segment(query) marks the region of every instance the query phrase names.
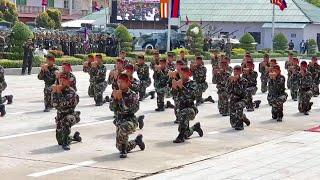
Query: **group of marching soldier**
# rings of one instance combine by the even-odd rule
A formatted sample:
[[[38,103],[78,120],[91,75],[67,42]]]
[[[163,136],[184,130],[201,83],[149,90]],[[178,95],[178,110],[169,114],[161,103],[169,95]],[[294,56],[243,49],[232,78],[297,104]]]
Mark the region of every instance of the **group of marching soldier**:
[[[189,64],[184,51],[180,51],[180,59],[175,61],[175,54],[169,51],[166,58],[160,58],[159,51],[154,51],[153,60],[148,66],[143,55],[138,55],[134,63],[126,59],[126,52],[121,52],[107,79],[107,70],[100,54],[94,55],[89,55],[87,60],[83,65],[83,71],[89,74],[89,80],[88,95],[94,99],[96,106],[101,106],[105,103],[110,103],[109,109],[114,113],[116,132],[116,146],[120,152],[120,157],[125,158],[129,152],[137,146],[142,150],[146,149],[141,133],[133,140],[129,141],[129,137],[138,127],[142,129],[144,125],[144,116],[135,117],[135,115],[139,109],[139,103],[149,97],[153,100],[157,94],[156,111],[163,111],[167,108],[173,108],[175,115],[175,123],[179,124],[177,136],[173,143],[182,143],[190,138],[194,131],[202,138],[203,131],[199,122],[191,126],[190,121],[195,119],[198,112],[198,106],[205,102],[216,103],[211,96],[203,99],[203,94],[208,88],[207,79],[207,70],[201,56],[196,56],[194,61]],[[257,83],[258,73],[254,69],[254,63],[250,52],[246,54],[241,64],[231,67],[229,58],[218,53],[218,51],[213,51],[211,56],[212,74],[212,83],[216,85],[218,96],[218,105],[219,113],[223,116],[230,116],[230,125],[236,130],[243,130],[245,125],[250,126],[250,121],[242,110],[253,111],[260,106],[261,100],[253,100],[257,90]],[[48,55],[46,63],[42,65],[38,78],[45,82],[44,95],[45,113],[53,108],[57,109],[56,124],[56,139],[64,150],[69,150],[71,141],[81,142],[80,132],[76,132],[71,136],[71,127],[80,121],[80,112],[75,110],[80,98],[76,92],[76,78],[72,73],[72,69],[70,63],[63,63],[61,72],[55,65],[55,58]],[[298,102],[298,111],[307,115],[312,106],[311,98],[319,95],[319,80],[320,66],[317,62],[317,58],[313,56],[310,63],[303,61],[299,63],[299,59],[290,54],[289,59],[284,65],[288,72],[287,88],[290,89],[292,99]],[[267,99],[271,108],[272,118],[281,123],[283,116],[283,106],[288,96],[285,90],[286,79],[281,73],[281,69],[276,60],[270,59],[268,54],[265,54],[263,60],[259,65],[259,69],[261,81],[261,93],[268,93]],[[154,71],[153,76],[155,91],[147,92],[147,88],[152,84],[149,68]],[[102,97],[108,85],[112,86],[112,92],[111,96]],[[2,106],[5,100],[12,104],[12,96],[6,96],[0,100]],[[2,76],[1,93],[5,87],[3,74]],[[172,97],[174,104],[169,101],[165,102],[165,97]],[[138,79],[133,76],[136,71]]]

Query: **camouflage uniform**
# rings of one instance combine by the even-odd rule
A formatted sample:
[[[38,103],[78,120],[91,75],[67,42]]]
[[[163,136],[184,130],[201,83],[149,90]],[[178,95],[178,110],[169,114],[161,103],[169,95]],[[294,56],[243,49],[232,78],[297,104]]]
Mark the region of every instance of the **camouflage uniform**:
[[[291,74],[290,67],[292,66],[292,62],[288,61],[286,61],[285,64],[285,69],[286,69],[288,73],[287,76],[288,74],[287,78],[288,76],[287,84],[287,88],[290,89],[291,88],[291,84],[289,83],[291,83],[289,79],[290,79]]]
[[[312,89],[313,85],[313,82],[311,73],[307,71],[304,77],[300,72],[299,75],[299,103],[298,108],[300,113],[306,113],[311,110],[311,107],[313,103],[310,103],[310,101],[313,95]]]
[[[151,84],[151,79],[149,73],[149,67],[145,64],[139,65],[138,63],[137,74],[140,81],[139,94],[139,95],[141,100],[145,98],[146,96],[146,92],[147,86],[148,88]]]
[[[65,89],[61,91],[63,92],[59,93],[52,93],[52,101],[53,107],[57,109],[57,115],[55,119],[56,125],[56,138],[59,145],[66,145],[70,144],[70,143],[73,139],[74,138],[69,136],[71,132],[71,127],[76,124],[80,121],[80,111],[75,111],[75,108],[79,102],[79,96],[78,96],[73,88],[68,87]]]
[[[181,61],[183,61],[185,66],[188,66],[188,59],[186,58],[180,58]]]
[[[243,73],[243,76],[242,76],[247,82],[247,90],[246,88],[247,96],[247,103],[246,108],[251,111],[254,110],[255,104],[253,101],[253,95],[255,95],[257,91],[257,81],[258,73],[255,71],[251,71],[247,73]]]
[[[269,103],[272,107],[272,118],[275,119],[282,120],[283,116],[283,104],[287,99],[288,96],[286,92],[285,91],[285,77],[282,75],[278,75],[275,80],[270,78],[268,84],[268,94],[267,99]]]
[[[90,82],[88,89],[88,93],[89,97],[94,97],[93,84],[93,78],[91,72],[90,74],[91,70],[90,72],[91,67],[91,63],[88,63],[88,67],[83,67],[83,72],[84,72],[88,73],[90,77],[89,80],[89,84]]]
[[[124,150],[128,152],[135,148],[137,144],[136,141],[132,140],[133,141],[128,141],[129,137],[130,134],[134,133],[138,125],[138,122],[136,117],[135,114],[139,109],[139,97],[136,93],[129,89],[126,93],[122,93],[122,100],[118,101],[112,98],[109,107],[111,111],[115,112],[115,122],[114,120],[116,127],[116,146],[119,151],[124,151]]]
[[[74,74],[70,72],[71,73],[62,73],[63,76],[64,74],[67,78],[68,76],[68,78],[70,82],[70,87],[71,87],[76,91],[77,91],[76,82],[76,78]],[[58,78],[56,81],[56,84],[59,84]]]
[[[289,70],[290,74],[288,82],[289,80],[290,82],[289,81],[290,86],[290,90],[292,99],[296,101],[298,96],[298,91],[299,79],[298,75],[300,68],[298,65],[293,65]]]
[[[208,88],[208,83],[206,81],[206,76],[207,70],[205,66],[203,65],[199,65],[201,66],[197,66],[193,69],[191,69],[193,76],[193,80],[197,83],[198,91],[200,92],[196,98],[197,103],[202,102],[203,102],[203,98],[202,95]]]
[[[6,102],[7,98],[6,97],[8,96],[2,97],[2,92],[7,88],[7,84],[4,77],[4,69],[1,65],[0,68],[0,104],[2,104]]]
[[[170,71],[175,71],[175,67],[176,68],[174,63],[172,62],[168,62],[167,65],[167,69]]]
[[[317,64],[313,64],[311,62],[308,66],[308,71],[311,73],[313,81],[313,86],[312,91],[313,89],[313,94],[315,97],[319,96],[319,90],[320,74],[320,65],[316,63]]]
[[[46,109],[50,109],[52,108],[51,95],[52,89],[52,85],[55,84],[56,80],[56,74],[55,74],[59,69],[54,65],[48,67],[48,71],[44,71],[42,68],[39,74],[38,73],[38,78],[39,80],[43,80],[45,82],[44,93],[44,101],[45,107]]]
[[[269,63],[265,63],[265,64],[264,66],[264,62],[261,62],[259,65],[259,71],[261,74],[260,78],[261,80],[261,92],[263,93],[267,92],[268,86],[268,75],[269,77],[268,73],[269,73],[267,69],[266,68],[266,67],[270,67],[270,64]]]
[[[140,88],[141,84],[140,86],[140,81],[139,80],[135,78],[132,78],[130,79],[131,83],[131,87],[130,87],[132,91],[133,91],[137,94],[139,94]]]
[[[154,72],[155,70],[155,66],[158,65],[159,65],[159,60],[161,59],[155,60],[155,59],[150,63],[150,67]]]
[[[96,105],[101,105],[103,102],[103,93],[105,90],[107,86],[107,82],[105,81],[106,77],[106,73],[107,71],[106,67],[102,64],[101,64],[96,68],[91,68],[90,70],[90,74],[92,74],[93,85],[94,99],[96,103]]]
[[[200,128],[200,123],[196,123],[194,126],[190,127],[189,122],[195,119],[196,115],[198,114],[198,110],[194,103],[195,99],[199,96],[200,92],[196,82],[192,80],[190,80],[186,82],[183,82],[183,89],[177,88],[179,89],[172,89],[172,94],[177,98],[180,103],[178,105],[179,112],[178,113],[179,128],[178,126],[179,135],[178,138],[188,138],[192,135],[194,131],[196,131]],[[196,124],[199,126],[197,129],[196,125]],[[198,134],[201,136],[203,135]]]
[[[112,85],[112,89],[115,90],[119,89],[118,88],[117,79],[113,79],[115,78],[113,76],[109,76],[107,82],[109,85]],[[108,74],[110,74],[111,72],[115,72],[118,70],[115,69],[113,70]],[[122,72],[117,72],[120,73]]]
[[[165,69],[160,71],[155,71],[153,76],[154,80],[154,85],[157,95],[157,107],[160,109],[164,109],[164,102],[165,94],[168,93],[168,84],[169,80],[168,71],[169,70]]]
[[[213,57],[211,57],[212,73],[215,69],[219,68],[219,57],[217,56]],[[215,75],[213,72],[212,77],[212,83],[215,84],[216,84],[216,78],[214,77]]]
[[[241,77],[237,80],[238,81],[232,82],[229,80],[227,84],[227,92],[230,96],[230,102],[229,100],[230,106],[230,121],[231,127],[236,129],[237,130],[242,130],[243,128],[243,123],[247,118],[243,112],[243,110],[245,107],[247,103],[248,98],[247,95],[247,84],[248,84],[247,80]]]
[[[223,71],[222,73],[219,73],[214,76],[216,80],[215,80],[217,83],[216,87],[218,90],[218,105],[219,113],[223,115],[228,115],[229,113],[229,95],[227,91],[227,83],[231,74],[231,73],[227,71]]]

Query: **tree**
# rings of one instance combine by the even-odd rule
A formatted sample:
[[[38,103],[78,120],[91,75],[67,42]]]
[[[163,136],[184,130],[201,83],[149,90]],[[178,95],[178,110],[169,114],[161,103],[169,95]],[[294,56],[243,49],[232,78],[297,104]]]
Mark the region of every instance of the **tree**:
[[[187,49],[189,49],[190,53],[193,54],[199,54],[197,53],[203,54],[204,40],[203,33],[201,28],[198,24],[194,23],[195,24],[190,25],[187,31],[187,36],[188,42]]]
[[[57,29],[61,28],[61,11],[57,9],[49,8],[51,9],[47,9],[47,11],[46,11],[49,17],[53,20],[55,24],[54,28]]]
[[[318,7],[320,7],[320,0],[305,0],[308,2]]]
[[[123,50],[127,52],[133,51],[132,50],[132,44],[133,38],[131,34],[129,32],[127,28],[123,25],[119,25],[115,30],[115,34],[117,41],[118,39],[119,45],[120,45],[118,50]]]
[[[317,50],[317,44],[315,40],[313,39],[309,39],[308,41],[307,39],[308,49],[307,54],[310,55],[315,55]]]
[[[254,52],[256,49],[255,40],[253,36],[249,33],[244,34],[242,37],[241,37],[239,41],[240,41],[240,47],[245,50],[250,52]]]
[[[44,13],[39,14],[37,18],[36,19],[37,26],[45,28],[51,29],[55,28],[55,22],[49,17],[47,12],[42,12]]]
[[[8,0],[0,0],[0,19],[2,19],[9,22],[14,23],[18,20],[18,12],[16,7],[15,4]]]
[[[281,33],[279,33],[275,35],[273,39],[273,49],[276,50],[286,50],[288,46],[288,41],[285,35]]]
[[[29,28],[28,26],[21,22],[16,22],[12,29],[12,48],[13,52],[17,53],[22,55],[23,53],[23,46],[25,43],[29,38],[33,38],[34,36],[32,32]]]

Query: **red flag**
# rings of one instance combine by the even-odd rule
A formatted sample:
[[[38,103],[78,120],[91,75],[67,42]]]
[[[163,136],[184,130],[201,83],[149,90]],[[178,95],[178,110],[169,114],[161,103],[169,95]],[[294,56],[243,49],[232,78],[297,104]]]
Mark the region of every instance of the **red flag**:
[[[48,1],[46,0],[42,0],[42,6],[47,6],[48,5]]]
[[[271,3],[276,5],[279,6],[280,10],[282,10],[282,11],[287,8],[287,4],[285,0],[270,0]]]
[[[180,15],[180,0],[172,0],[171,7],[172,7],[171,16],[173,18],[178,18]]]

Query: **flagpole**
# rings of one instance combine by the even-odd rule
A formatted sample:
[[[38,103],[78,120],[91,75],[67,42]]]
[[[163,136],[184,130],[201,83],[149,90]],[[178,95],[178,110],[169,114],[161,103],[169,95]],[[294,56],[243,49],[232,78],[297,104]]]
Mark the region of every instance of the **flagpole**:
[[[168,0],[168,30],[167,37],[168,35],[167,40],[167,52],[171,51],[170,50],[170,46],[171,34],[171,11],[172,7],[171,0]]]
[[[105,28],[106,28],[108,23],[109,23],[109,4],[110,6],[109,0],[105,0],[104,3],[105,1],[105,10],[106,24]],[[107,11],[107,7],[108,9],[108,14]]]
[[[274,51],[274,47],[273,40],[275,33],[275,4],[271,4],[273,5],[272,16],[272,39],[271,37],[272,41],[272,53]]]

